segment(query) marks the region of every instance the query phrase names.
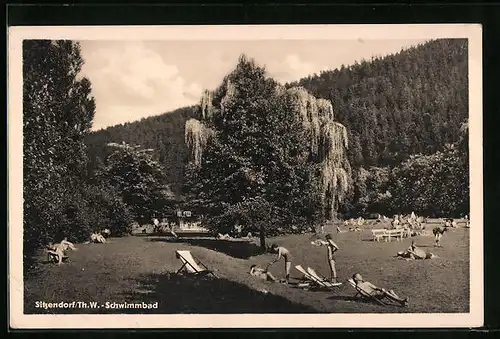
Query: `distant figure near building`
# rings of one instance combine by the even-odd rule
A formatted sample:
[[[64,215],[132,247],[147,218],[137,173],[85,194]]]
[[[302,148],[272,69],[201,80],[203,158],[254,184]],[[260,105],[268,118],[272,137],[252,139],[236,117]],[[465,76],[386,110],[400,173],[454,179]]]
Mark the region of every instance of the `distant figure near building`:
[[[153,217],[152,222],[153,222],[154,230],[155,233],[159,232],[159,220],[155,217]]]

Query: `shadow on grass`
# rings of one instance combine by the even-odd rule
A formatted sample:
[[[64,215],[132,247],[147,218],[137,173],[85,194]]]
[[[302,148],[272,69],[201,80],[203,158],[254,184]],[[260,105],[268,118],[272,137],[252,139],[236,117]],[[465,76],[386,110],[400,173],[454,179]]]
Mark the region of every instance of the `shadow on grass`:
[[[376,301],[372,299],[352,296],[340,295],[336,295],[326,298],[330,300],[341,301],[353,302],[365,304],[375,305],[383,307],[387,309],[388,308],[393,309],[391,308],[396,308],[400,309],[400,307],[399,306],[390,304],[386,305],[382,305]]]
[[[155,274],[141,277],[137,282],[139,286],[134,292],[124,296],[126,301],[130,303],[158,303],[158,309],[138,310],[114,310],[114,313],[149,313],[172,314],[176,313],[189,314],[208,314],[261,313],[319,313],[313,308],[292,302],[282,297],[276,295],[263,293],[252,289],[242,284],[219,278],[205,277],[190,277],[168,273],[163,275]]]
[[[159,241],[172,243],[187,244],[202,247],[220,252],[235,258],[243,259],[247,259],[253,256],[259,255],[265,252],[260,246],[244,241],[234,241],[214,239],[198,238],[151,238],[150,241]]]

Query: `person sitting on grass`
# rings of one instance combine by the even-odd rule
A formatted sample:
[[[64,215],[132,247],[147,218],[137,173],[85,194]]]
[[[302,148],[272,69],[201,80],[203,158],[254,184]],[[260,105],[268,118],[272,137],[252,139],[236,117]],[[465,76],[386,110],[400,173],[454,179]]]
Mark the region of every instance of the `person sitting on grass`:
[[[67,256],[66,254],[68,249],[70,249],[76,251],[77,249],[72,243],[68,241],[66,237],[60,242],[62,243],[54,244],[50,243],[47,247],[48,250],[54,252],[58,262],[58,265],[61,265],[62,262],[64,257],[68,257]],[[51,254],[49,251],[49,255]]]
[[[400,297],[392,290],[387,291],[386,289],[378,287],[368,281],[364,281],[362,277],[359,273],[355,273],[352,278],[355,283],[357,287],[367,294],[373,297],[378,298],[387,298],[391,300],[395,301],[401,304],[401,306],[408,306],[409,301],[408,297],[403,299]]]
[[[91,234],[91,241],[94,243],[106,243],[106,239],[105,238],[102,234],[94,232],[94,233]]]
[[[292,260],[290,252],[285,248],[276,244],[272,244],[270,250],[271,248],[271,251],[278,254],[275,260],[274,260],[268,264],[267,268],[268,268],[272,265],[277,262],[282,258],[284,258],[285,264],[285,283],[289,283],[290,272],[291,268],[291,260]]]
[[[257,265],[251,265],[249,274],[253,276],[263,280],[268,281],[276,282],[277,280],[271,273],[264,269],[256,266]]]

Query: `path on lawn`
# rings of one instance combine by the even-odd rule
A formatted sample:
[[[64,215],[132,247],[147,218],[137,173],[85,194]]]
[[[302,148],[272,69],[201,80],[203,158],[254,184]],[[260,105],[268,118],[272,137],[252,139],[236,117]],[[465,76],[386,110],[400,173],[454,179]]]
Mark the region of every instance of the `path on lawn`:
[[[274,257],[269,254],[259,254],[259,248],[255,245],[210,239],[199,239],[140,236],[113,238],[109,244],[79,244],[78,251],[70,253],[70,262],[61,266],[41,264],[41,271],[25,280],[25,313],[39,313],[43,310],[34,308],[34,301],[95,301],[99,303],[112,302],[159,302],[159,309],[146,311],[151,313],[291,313],[330,312],[334,313],[387,312],[468,312],[469,298],[469,229],[455,229],[445,235],[442,240],[443,248],[433,248],[434,237],[417,237],[400,242],[380,243],[370,241],[370,230],[334,234],[334,238],[340,249],[337,255],[337,268],[340,280],[344,281],[357,271],[367,279],[381,287],[392,288],[402,297],[410,296],[409,308],[388,307],[362,302],[353,298],[355,291],[345,283],[334,292],[306,291],[294,287],[260,281],[252,278],[248,273],[251,263],[264,267]],[[285,246],[293,253],[294,264],[314,267],[320,274],[327,275],[326,248],[311,246],[312,235],[290,235],[268,240]],[[175,255],[175,250],[189,250],[217,274],[218,279],[200,279],[172,275],[182,265]],[[408,262],[394,257],[395,253],[408,247],[412,239],[419,245],[438,255],[437,259]],[[70,311],[74,313],[137,313],[137,310],[119,310],[87,309]],[[284,264],[280,261],[269,270],[277,277],[283,277]],[[299,273],[292,267],[292,278],[300,278]],[[264,288],[269,294],[261,293]]]

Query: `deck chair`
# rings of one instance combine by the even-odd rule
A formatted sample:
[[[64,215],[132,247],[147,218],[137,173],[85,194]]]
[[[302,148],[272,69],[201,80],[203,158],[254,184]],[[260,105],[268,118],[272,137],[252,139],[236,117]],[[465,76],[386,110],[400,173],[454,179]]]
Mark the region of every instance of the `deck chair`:
[[[56,251],[46,249],[47,256],[47,260],[50,262],[58,262],[58,255]],[[67,260],[69,258],[67,255],[63,255],[63,259],[62,260],[63,262]]]
[[[180,259],[183,265],[177,270],[176,274],[179,274],[184,268],[188,274],[199,276],[212,275],[215,277],[215,274],[204,265],[200,260],[196,261],[194,257],[190,251],[184,250],[177,250],[176,253],[176,258]]]
[[[320,289],[330,289],[330,287],[326,284],[322,282],[322,280],[315,277],[308,272],[300,265],[296,265],[295,268],[301,273],[302,273],[305,278],[311,283],[315,286]]]
[[[366,292],[358,286],[352,278],[350,279],[347,280],[347,281],[356,291],[355,297],[359,296],[364,299],[371,300],[373,300],[381,304],[382,305],[387,306],[388,304],[382,300],[381,301],[381,297],[377,297],[373,296]]]
[[[304,280],[298,285],[301,285],[301,287],[310,287],[311,285],[311,283],[316,285],[316,283],[314,277],[310,276],[310,274],[300,265],[296,265],[295,267],[303,276]]]
[[[336,283],[333,283],[329,281],[324,277],[320,275],[313,269],[309,267],[307,268],[307,272],[317,280],[321,282],[321,283],[325,285],[325,287],[330,288],[338,287],[339,286],[343,284],[339,282]]]

